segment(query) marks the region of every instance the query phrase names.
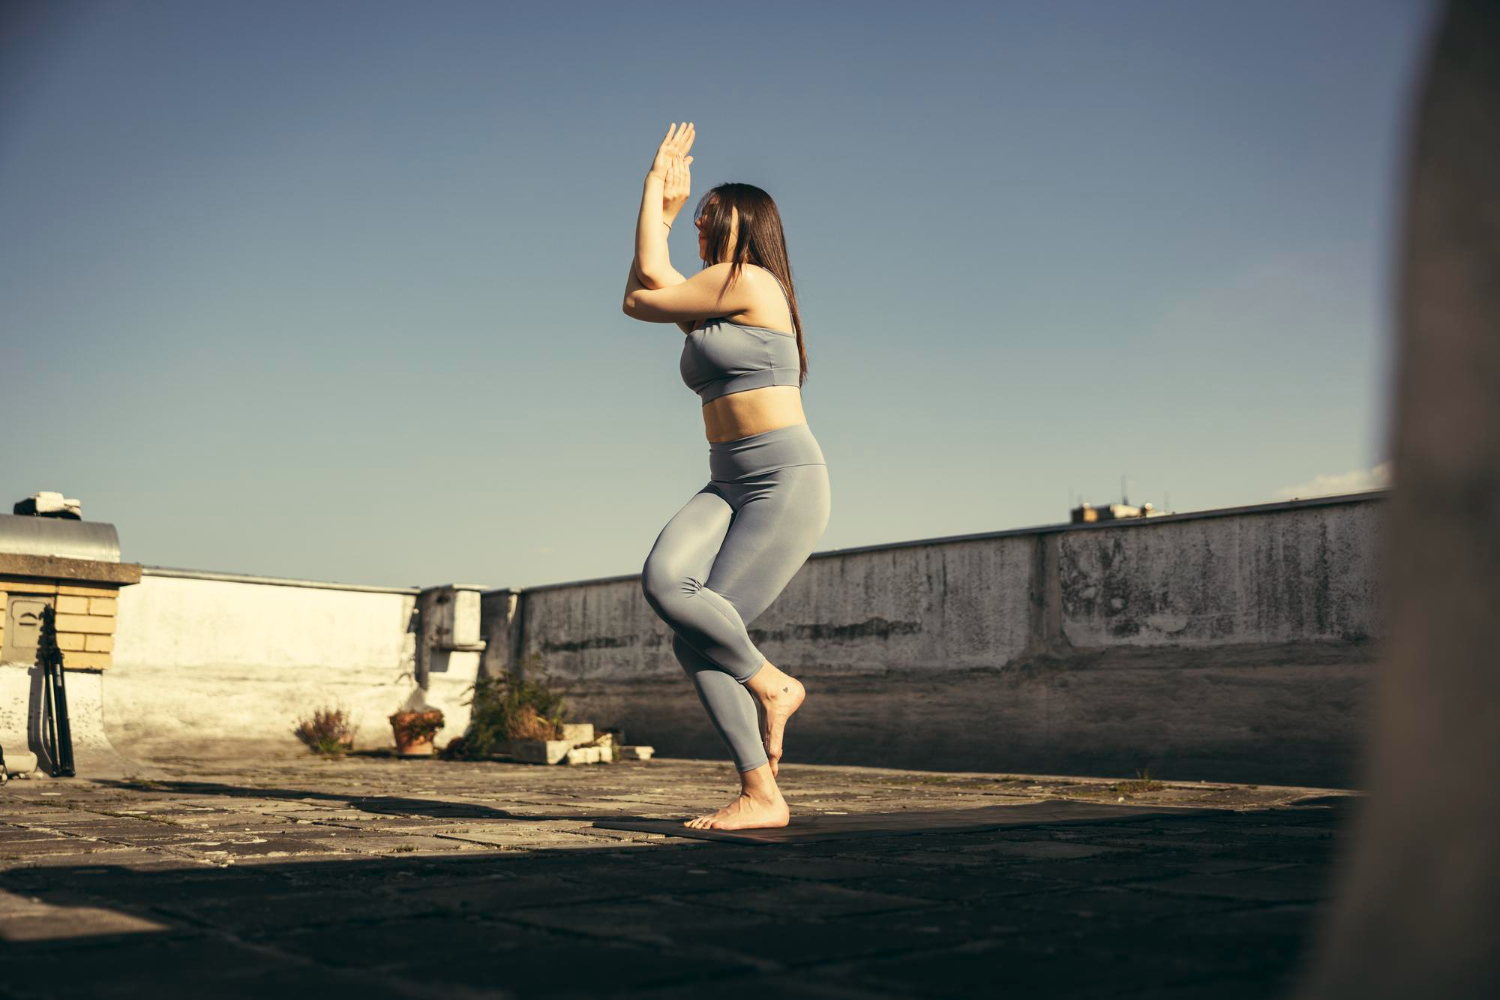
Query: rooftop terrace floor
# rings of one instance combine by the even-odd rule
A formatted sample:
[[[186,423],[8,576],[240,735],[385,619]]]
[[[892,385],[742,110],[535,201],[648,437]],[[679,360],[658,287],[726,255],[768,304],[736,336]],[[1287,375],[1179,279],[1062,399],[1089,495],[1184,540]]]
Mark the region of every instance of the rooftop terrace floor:
[[[1106,780],[784,764],[781,781],[794,815],[952,809],[1051,799],[1215,807],[1224,813],[757,846],[595,828],[596,819],[687,818],[725,805],[738,786],[727,762],[663,759],[570,767],[353,757],[326,761],[295,750],[156,756],[149,780],[13,779],[0,790],[0,997],[212,996],[838,998],[1016,996],[1100,998],[1281,997],[1308,951],[1357,797],[1325,790],[1193,783],[1131,793]]]

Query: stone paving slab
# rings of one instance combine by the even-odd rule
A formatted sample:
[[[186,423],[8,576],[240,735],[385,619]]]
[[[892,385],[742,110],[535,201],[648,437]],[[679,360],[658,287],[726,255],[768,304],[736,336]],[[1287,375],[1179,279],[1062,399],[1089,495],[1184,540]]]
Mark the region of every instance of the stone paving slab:
[[[887,998],[1009,995],[1088,998],[1277,997],[1297,966],[1322,911],[1356,797],[1329,790],[1169,782],[1147,789],[1120,779],[913,772],[878,768],[783,765],[781,780],[795,818],[846,823],[897,812],[919,817],[1046,809],[1049,815],[1021,828],[877,831],[862,838],[750,845],[612,827],[640,819],[671,825],[727,803],[738,785],[728,762],[662,759],[573,767],[359,758],[321,760],[294,750],[212,755],[198,750],[157,757],[149,779],[14,781],[0,788],[0,998],[358,995],[362,998],[697,997]]]

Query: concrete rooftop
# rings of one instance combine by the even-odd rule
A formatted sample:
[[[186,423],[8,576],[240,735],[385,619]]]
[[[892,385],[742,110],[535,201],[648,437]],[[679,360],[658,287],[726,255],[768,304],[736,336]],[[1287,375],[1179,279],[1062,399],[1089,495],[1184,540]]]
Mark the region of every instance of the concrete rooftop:
[[[0,787],[0,939],[7,942],[0,993],[7,1000],[76,996],[643,997],[882,997],[1007,995],[1092,998],[1281,997],[1307,951],[1356,797],[1337,791],[1246,785],[1177,784],[1125,796],[1127,803],[1222,807],[1225,813],[755,847],[591,827],[594,820],[625,817],[688,818],[726,803],[738,787],[731,766],[715,761],[660,759],[568,768],[355,757],[334,760],[262,751],[158,756],[144,778],[110,781],[31,779]],[[781,780],[794,814],[948,809],[1052,799],[1115,803],[1122,793],[1102,779],[907,771],[788,763]]]

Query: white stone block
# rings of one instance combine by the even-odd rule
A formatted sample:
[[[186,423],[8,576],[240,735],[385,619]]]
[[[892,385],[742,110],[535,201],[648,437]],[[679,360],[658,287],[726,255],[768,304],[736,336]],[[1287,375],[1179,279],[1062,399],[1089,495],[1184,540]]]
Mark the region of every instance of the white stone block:
[[[562,727],[562,739],[575,746],[592,742],[594,738],[594,727],[592,723],[564,723]]]
[[[575,747],[567,751],[567,763],[571,765],[595,763],[600,763],[600,747]]]
[[[572,748],[567,740],[511,740],[510,751],[520,762],[536,763],[550,765],[559,763],[565,759]]]

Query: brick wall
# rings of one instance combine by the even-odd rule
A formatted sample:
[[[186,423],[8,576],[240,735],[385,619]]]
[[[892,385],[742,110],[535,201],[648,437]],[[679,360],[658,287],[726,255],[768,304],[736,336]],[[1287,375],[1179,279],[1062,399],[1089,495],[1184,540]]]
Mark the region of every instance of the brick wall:
[[[57,641],[63,653],[64,667],[71,669],[105,669],[110,666],[114,643],[119,586],[113,584],[65,583],[0,576],[0,644],[4,639],[4,624],[8,619],[11,598],[42,598],[52,604],[56,613]]]

